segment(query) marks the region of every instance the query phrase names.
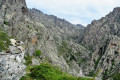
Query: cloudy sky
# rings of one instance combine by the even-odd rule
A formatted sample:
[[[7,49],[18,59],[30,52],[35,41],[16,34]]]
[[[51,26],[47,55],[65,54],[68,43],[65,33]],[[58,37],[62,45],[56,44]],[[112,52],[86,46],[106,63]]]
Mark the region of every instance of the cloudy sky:
[[[120,5],[120,0],[26,0],[27,4],[28,7],[30,8],[34,8],[38,9],[47,14],[54,15],[59,17],[63,19],[65,19],[74,24],[81,24],[85,26],[86,26],[86,25],[91,23],[91,21],[95,19],[96,20],[101,19],[99,18],[103,17],[111,11],[112,11],[114,7],[119,7]]]

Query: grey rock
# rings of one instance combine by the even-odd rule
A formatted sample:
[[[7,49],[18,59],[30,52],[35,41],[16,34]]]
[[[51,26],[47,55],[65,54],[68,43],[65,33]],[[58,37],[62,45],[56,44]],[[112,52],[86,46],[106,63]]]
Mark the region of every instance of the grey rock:
[[[24,56],[25,52],[22,53],[20,49],[18,49],[20,48],[14,45],[11,46],[9,46],[10,50],[9,48],[10,52],[11,53],[1,52],[0,53],[0,80],[18,80],[27,73],[25,71],[26,66],[23,64]],[[23,49],[25,48],[21,48]],[[22,50],[24,51],[26,50]]]
[[[21,50],[19,49],[15,46],[9,46],[10,50],[12,54],[17,54],[21,53]]]
[[[39,65],[40,63],[38,59],[34,58],[32,58],[32,65]]]
[[[1,55],[0,58],[0,66],[1,64],[0,69],[0,79],[3,80],[18,80],[27,73],[25,71],[26,66],[21,62],[17,62],[15,58],[15,56],[16,56],[18,55],[9,54],[7,55]]]

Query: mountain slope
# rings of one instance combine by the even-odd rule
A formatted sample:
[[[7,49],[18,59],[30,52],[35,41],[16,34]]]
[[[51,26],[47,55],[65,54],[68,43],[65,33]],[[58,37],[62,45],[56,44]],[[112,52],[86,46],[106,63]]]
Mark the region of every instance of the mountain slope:
[[[25,0],[1,0],[0,3],[0,29],[5,31],[8,35],[13,37],[19,40],[24,42],[25,54],[27,57],[25,58],[27,63],[25,64],[29,64],[33,66],[38,65],[42,63],[49,63],[55,66],[59,66],[61,70],[69,73],[73,75],[78,77],[85,76],[95,76],[103,78],[103,80],[111,79],[113,78],[114,80],[119,76],[120,54],[119,46],[120,28],[120,7],[116,8],[109,14],[99,20],[95,20],[85,28],[81,27],[80,23],[79,25],[74,25],[63,19],[57,18],[56,16],[50,15],[45,14],[38,10],[34,9],[29,9],[27,8]],[[40,52],[41,54],[42,55],[37,54],[38,56],[36,57],[36,52]],[[7,47],[6,49],[3,49],[6,51]],[[2,48],[1,51],[3,50]]]
[[[82,42],[84,44],[86,44],[90,46],[93,50],[97,49],[103,45],[104,45],[104,42],[109,39],[111,39],[111,36],[114,35],[120,36],[120,31],[119,33],[120,26],[119,28],[120,24],[119,19],[120,21],[119,16],[120,18],[120,8],[118,7],[114,9],[113,12],[111,12],[107,15],[99,20],[95,20],[90,24],[87,26],[84,38]],[[94,44],[94,48],[93,46]]]
[[[82,42],[82,45],[86,46],[85,47],[93,52],[92,55],[92,61],[94,61],[94,71],[98,72],[99,73],[98,76],[101,76],[103,79],[104,80],[110,79],[114,74],[119,73],[120,73],[119,71],[120,67],[119,68],[120,64],[120,57],[119,46],[120,30],[120,8],[118,7],[116,8],[111,12],[107,15],[99,20],[95,20],[90,24],[89,24],[85,30],[85,34]]]
[[[0,5],[0,25],[2,25],[1,29],[5,30],[8,34],[10,36],[12,36],[19,40],[24,41],[26,52],[27,55],[33,56],[36,50],[40,50],[43,54],[41,56],[41,61],[37,60],[38,63],[35,65],[39,65],[41,62],[43,63],[47,61],[48,62],[56,66],[59,66],[62,70],[70,73],[75,76],[83,76],[82,70],[81,67],[82,67],[89,64],[85,59],[89,59],[89,57],[86,58],[87,53],[89,56],[90,52],[91,51],[86,50],[85,48],[74,42],[72,41],[76,41],[76,40],[81,34],[81,28],[66,21],[67,20],[60,19],[54,16],[46,15],[42,13],[39,11],[32,10],[32,11],[28,9],[26,5],[25,0],[1,0]],[[84,60],[80,62],[79,63],[79,58],[81,58],[76,56],[79,55],[79,52],[81,56],[82,54],[81,60]],[[35,64],[35,61],[33,61],[37,59],[32,58],[32,64]],[[83,63],[86,63],[82,66],[83,65],[79,65]],[[85,68],[84,70],[87,74],[88,72],[85,71]],[[86,68],[88,68],[87,66]],[[39,15],[36,15],[37,14]],[[75,65],[77,66],[74,66]]]

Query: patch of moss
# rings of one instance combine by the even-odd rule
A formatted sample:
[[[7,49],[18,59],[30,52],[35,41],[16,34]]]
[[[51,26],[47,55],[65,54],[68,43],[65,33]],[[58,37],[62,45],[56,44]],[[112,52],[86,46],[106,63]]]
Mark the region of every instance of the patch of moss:
[[[0,28],[0,52],[3,50],[7,50],[10,44],[10,39],[9,41],[10,37],[6,34],[8,33],[6,33],[2,30]]]

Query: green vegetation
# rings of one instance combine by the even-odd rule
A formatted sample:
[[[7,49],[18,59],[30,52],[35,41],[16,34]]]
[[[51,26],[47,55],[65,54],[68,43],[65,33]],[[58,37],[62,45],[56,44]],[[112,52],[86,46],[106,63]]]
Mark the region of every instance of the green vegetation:
[[[62,45],[58,46],[58,51],[59,55],[63,55],[64,58],[68,60],[66,60],[68,63],[73,60],[76,61],[77,61],[76,56],[73,54],[75,54],[72,50],[72,48],[67,46],[68,44],[64,41],[62,41]],[[67,59],[69,56],[69,60]]]
[[[35,56],[39,56],[43,53],[39,50],[36,50],[34,54]]]
[[[37,50],[34,52],[34,56],[30,56],[29,54],[25,55],[24,58],[26,60],[25,65],[30,66],[32,63],[32,59],[33,57],[37,57],[41,55],[43,53],[39,50]]]
[[[34,56],[30,57],[32,56],[26,55],[28,56],[25,56],[26,63],[25,63],[27,66],[26,71],[26,75],[21,78],[20,80],[93,80],[95,79],[90,79],[85,77],[81,77],[77,78],[69,74],[62,71],[57,67],[50,65],[52,64],[46,63],[41,63],[40,65],[36,66],[32,65],[32,57],[36,57],[40,56],[42,53],[40,50],[36,50],[34,54]],[[60,54],[66,53],[70,53],[65,55],[65,56],[71,56],[70,59],[71,57],[71,60],[75,58],[74,55],[72,55],[72,50],[67,47],[67,43],[66,42],[62,42],[62,46],[60,46],[60,52],[64,52]]]
[[[78,64],[80,65],[82,63],[86,62],[86,59],[84,58],[82,58],[80,59]]]
[[[32,56],[28,55],[25,55],[24,58],[26,60],[25,65],[31,65],[32,63]]]
[[[97,67],[99,62],[102,57],[101,55],[95,63],[95,70]]]
[[[6,21],[4,21],[5,26],[6,25],[10,25],[10,23]]]
[[[60,55],[64,53],[72,53],[72,49],[70,48],[68,48],[67,43],[64,41],[62,41],[62,45],[60,46],[58,46],[58,51],[59,55]]]
[[[7,50],[7,49],[10,44],[10,39],[9,41],[10,37],[8,37],[8,36],[4,31],[0,29],[0,52],[3,50]]]
[[[106,80],[108,77],[108,69],[106,69],[103,74],[103,78],[101,79]]]
[[[120,73],[118,72],[116,72],[113,76],[113,80],[120,80]]]
[[[59,55],[64,54],[62,53],[67,53],[68,48],[67,47],[67,43],[64,41],[62,41],[62,45],[60,46],[58,46],[58,51]]]
[[[59,55],[60,55],[66,52],[66,51],[61,45],[60,47],[59,45],[58,50]]]
[[[93,45],[88,45],[88,48],[87,49],[92,52],[94,52],[94,48]]]
[[[77,78],[72,76],[66,73],[61,71],[60,69],[59,71],[59,68],[46,63],[41,63],[40,65],[32,67],[33,68],[29,68],[30,72],[31,73],[29,73],[25,76],[24,76],[19,80],[35,80],[33,79],[40,80],[92,80],[94,79],[84,78],[79,78],[81,77]]]
[[[94,70],[92,70],[89,74],[88,76],[94,76]]]
[[[77,60],[73,54],[70,54],[70,61],[74,60],[77,61]]]

